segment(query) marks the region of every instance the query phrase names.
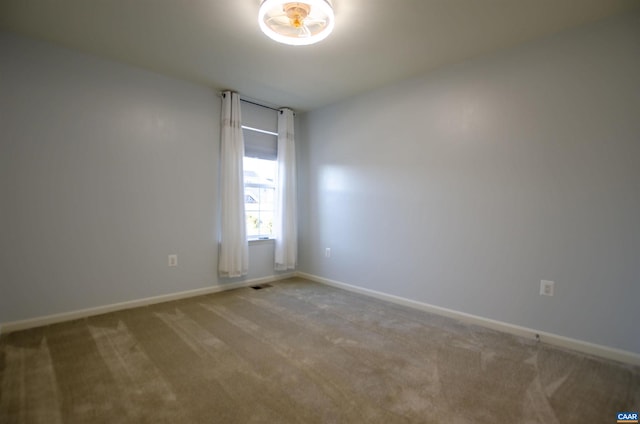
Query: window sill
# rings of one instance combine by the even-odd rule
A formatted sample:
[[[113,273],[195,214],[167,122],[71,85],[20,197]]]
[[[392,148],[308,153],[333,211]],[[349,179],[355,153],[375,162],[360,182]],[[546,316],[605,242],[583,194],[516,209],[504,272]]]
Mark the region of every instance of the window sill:
[[[275,238],[249,238],[248,241],[249,245],[256,244],[267,243],[271,243],[275,241]]]

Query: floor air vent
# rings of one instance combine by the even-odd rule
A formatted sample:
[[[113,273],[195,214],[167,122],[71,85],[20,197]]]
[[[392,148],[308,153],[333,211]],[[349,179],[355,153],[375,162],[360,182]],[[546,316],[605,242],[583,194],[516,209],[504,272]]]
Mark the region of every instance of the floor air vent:
[[[272,285],[267,283],[265,284],[257,285],[253,286],[249,286],[253,289],[256,290],[265,289],[263,288],[268,288],[272,287]]]

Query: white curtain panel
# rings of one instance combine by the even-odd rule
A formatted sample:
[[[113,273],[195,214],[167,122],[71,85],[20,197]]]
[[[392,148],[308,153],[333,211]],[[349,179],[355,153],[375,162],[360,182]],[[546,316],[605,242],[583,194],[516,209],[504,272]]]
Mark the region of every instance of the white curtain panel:
[[[276,189],[276,199],[274,223],[275,243],[275,269],[281,271],[291,269],[295,269],[297,261],[297,213],[296,206],[297,202],[294,127],[294,118],[293,111],[283,108],[278,115],[278,142],[277,151],[278,173],[278,183]]]
[[[223,93],[221,121],[221,154],[220,173],[221,185],[220,189],[221,197],[221,220],[220,243],[218,271],[222,277],[239,277],[248,274],[248,244],[246,234],[245,212],[244,205],[244,181],[243,168],[244,144],[241,124],[240,99],[238,94],[228,91]]]

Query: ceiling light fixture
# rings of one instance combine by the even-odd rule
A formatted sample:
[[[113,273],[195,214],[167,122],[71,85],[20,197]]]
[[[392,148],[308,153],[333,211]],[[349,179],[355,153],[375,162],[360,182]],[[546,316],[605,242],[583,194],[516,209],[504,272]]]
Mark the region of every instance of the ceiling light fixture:
[[[260,6],[258,19],[261,30],[268,36],[278,42],[291,45],[307,45],[316,43],[326,38],[332,31],[334,27],[334,16],[332,7],[328,0],[306,0],[302,2],[292,2],[288,0],[264,0]]]

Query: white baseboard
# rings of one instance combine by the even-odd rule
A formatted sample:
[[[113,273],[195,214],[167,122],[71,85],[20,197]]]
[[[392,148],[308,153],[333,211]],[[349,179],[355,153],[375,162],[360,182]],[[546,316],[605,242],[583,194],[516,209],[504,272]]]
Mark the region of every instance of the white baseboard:
[[[461,312],[385,293],[352,285],[302,272],[296,272],[297,276],[309,280],[369,296],[443,316],[449,317],[459,321],[477,325],[526,338],[536,340],[536,335],[539,336],[541,342],[577,351],[583,353],[633,365],[640,366],[640,354],[583,341],[508,323]]]
[[[241,281],[198,289],[156,296],[106,305],[44,316],[4,323],[0,323],[0,334],[32,328],[67,321],[74,320],[116,311],[192,297],[261,284],[277,281],[296,276],[295,272],[294,272]]]
[[[534,340],[539,336],[542,342],[588,354],[633,365],[640,366],[640,354],[583,341],[533,329],[486,318],[453,310],[373,290],[360,287],[302,272],[291,272],[266,277],[258,278],[198,289],[140,299],[107,305],[4,323],[0,323],[0,334],[98,315],[111,312],[208,294],[277,281],[295,276],[402,305],[500,331]]]

